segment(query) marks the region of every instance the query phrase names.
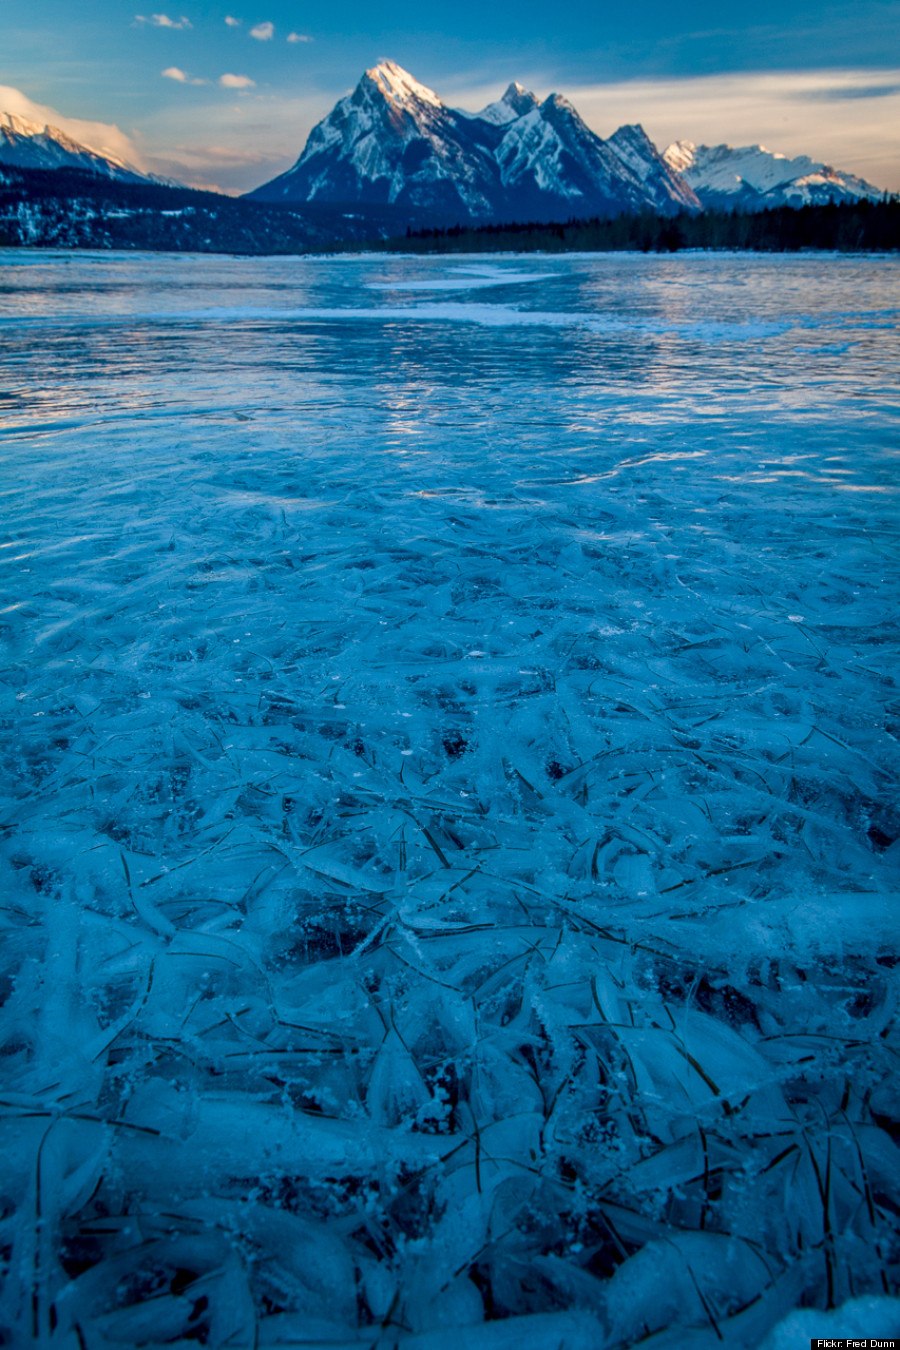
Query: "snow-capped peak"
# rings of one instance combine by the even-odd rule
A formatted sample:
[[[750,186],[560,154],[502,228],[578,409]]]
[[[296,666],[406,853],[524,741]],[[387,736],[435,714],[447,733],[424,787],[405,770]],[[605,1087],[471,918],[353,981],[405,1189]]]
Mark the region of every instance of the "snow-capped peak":
[[[881,194],[877,188],[851,173],[834,169],[805,155],[792,158],[780,152],[771,152],[759,143],[736,148],[723,144],[712,147],[695,144],[689,141],[678,141],[667,147],[663,157],[671,169],[684,176],[705,206],[740,206],[754,208],[787,204],[796,205],[835,200],[855,201],[862,198],[877,199]]]
[[[689,140],[681,140],[670,144],[664,152],[663,157],[666,161],[676,172],[683,173],[693,164],[697,148],[695,143]]]
[[[51,124],[41,124],[25,117],[5,111],[0,111],[0,163],[24,168],[41,169],[79,169],[126,181],[144,181],[149,177],[103,146],[95,148],[75,140],[64,131]]]
[[[555,92],[542,101],[519,82],[510,82],[501,98],[476,114],[445,106],[436,94],[392,61],[384,61],[366,71],[360,83],[312,131],[294,167],[249,195],[258,200],[295,201],[369,202],[403,206],[417,215],[454,219],[566,218],[574,210],[605,215],[647,208],[669,212],[700,207],[691,189],[666,165],[640,127],[624,128],[606,143],[585,124],[567,98]]]
[[[0,129],[9,131],[17,135],[28,136],[40,135],[48,129],[40,124],[24,117],[0,110]]]
[[[375,83],[381,92],[395,103],[405,106],[411,102],[427,103],[438,109],[443,106],[439,97],[430,89],[419,82],[401,67],[392,61],[386,60],[366,71],[366,76]]]
[[[488,105],[476,115],[478,119],[500,126],[506,125],[531,111],[538,103],[536,96],[517,81],[512,81],[500,99]]]
[[[582,120],[571,102],[564,95],[554,92],[546,98],[541,106],[545,111],[554,110],[554,109],[567,114],[574,115],[580,123]]]

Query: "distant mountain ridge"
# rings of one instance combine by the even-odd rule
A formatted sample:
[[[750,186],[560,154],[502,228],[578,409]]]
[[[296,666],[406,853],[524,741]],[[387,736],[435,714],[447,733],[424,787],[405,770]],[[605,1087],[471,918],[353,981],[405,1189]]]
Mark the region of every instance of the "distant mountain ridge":
[[[640,126],[623,127],[606,141],[590,130],[566,98],[556,93],[541,101],[517,82],[510,85],[501,99],[476,114],[450,108],[431,90],[393,62],[386,61],[366,71],[356,87],[312,131],[295,166],[247,195],[253,201],[390,203],[446,218],[566,219],[574,215],[611,214],[647,209],[666,214],[700,209],[700,201],[682,176],[664,160]]]
[[[0,164],[22,169],[50,170],[71,169],[86,171],[111,179],[127,182],[165,182],[145,174],[123,160],[107,151],[99,152],[76,141],[59,128],[48,124],[42,124],[11,113],[0,111]]]
[[[804,156],[790,158],[755,145],[736,148],[676,141],[660,154],[640,125],[625,125],[605,140],[590,130],[567,99],[554,93],[542,101],[517,81],[479,113],[452,108],[396,64],[385,61],[365,72],[359,83],[312,131],[299,158],[289,171],[244,195],[248,203],[316,209],[315,238],[327,219],[333,222],[334,238],[360,239],[457,224],[555,222],[649,212],[662,217],[707,210],[753,212],[769,208],[877,201],[885,194],[860,177]],[[30,183],[43,201],[55,192],[39,175],[88,175],[100,183],[181,185],[143,172],[109,150],[87,147],[60,129],[7,112],[0,112],[0,181],[27,203]],[[267,238],[282,239],[266,225]],[[292,239],[300,226],[290,225]]]
[[[784,205],[792,206],[819,205],[832,201],[853,202],[864,199],[878,200],[884,195],[879,189],[857,176],[803,156],[792,158],[769,151],[761,145],[733,148],[724,144],[715,147],[699,146],[690,141],[678,141],[667,147],[663,156],[666,162],[690,184],[704,208],[753,210]]]

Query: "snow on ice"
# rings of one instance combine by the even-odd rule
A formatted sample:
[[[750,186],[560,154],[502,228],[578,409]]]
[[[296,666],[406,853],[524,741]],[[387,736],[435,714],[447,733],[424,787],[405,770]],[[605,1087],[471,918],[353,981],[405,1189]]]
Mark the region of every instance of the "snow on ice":
[[[897,325],[897,260],[814,257],[259,260],[6,254],[0,312],[3,358],[2,851],[0,1327],[12,1346],[396,1346],[419,1350],[784,1347],[810,1335],[898,1335],[898,1048]]]

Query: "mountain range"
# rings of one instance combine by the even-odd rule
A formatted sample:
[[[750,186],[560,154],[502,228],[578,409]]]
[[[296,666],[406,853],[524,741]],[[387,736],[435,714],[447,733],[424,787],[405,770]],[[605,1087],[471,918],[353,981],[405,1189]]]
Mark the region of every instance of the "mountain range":
[[[60,129],[51,125],[45,125],[11,113],[0,111],[0,163],[16,168],[45,170],[64,169],[83,170],[103,177],[126,182],[168,181],[144,174],[108,151],[96,151],[74,140]]]
[[[879,189],[852,173],[838,170],[804,156],[791,158],[756,145],[736,149],[723,144],[715,147],[697,146],[689,141],[678,141],[668,147],[662,158],[691,186],[706,209],[728,209],[755,210],[785,205],[796,207],[807,205],[879,199],[884,195]]]
[[[663,216],[706,209],[755,211],[769,207],[878,200],[882,191],[857,176],[802,156],[791,159],[761,147],[698,146],[687,140],[674,142],[661,155],[640,125],[625,125],[605,140],[589,129],[567,98],[555,93],[542,100],[518,83],[511,83],[501,98],[476,113],[452,108],[397,64],[386,60],[366,71],[358,83],[311,132],[294,167],[245,195],[246,202],[292,208],[315,207],[347,222],[348,237],[365,237],[365,221],[372,222],[373,235],[434,224],[565,220],[650,212]],[[0,111],[0,178],[4,164],[23,172],[73,170],[125,184],[172,183],[146,174],[113,154],[78,143],[58,128]]]
[[[667,164],[640,126],[624,126],[606,141],[590,130],[566,98],[556,93],[541,101],[517,83],[510,84],[502,98],[476,114],[447,107],[437,95],[393,62],[386,61],[366,71],[356,87],[313,129],[297,162],[290,170],[247,195],[253,200],[275,202],[321,201],[396,204],[439,217],[469,220],[506,219],[566,219],[575,215],[609,215],[645,209],[663,213],[700,209],[699,199],[681,175]]]
[[[589,129],[569,101],[555,93],[542,101],[518,83],[511,83],[502,98],[475,114],[446,106],[437,95],[393,62],[386,61],[366,71],[356,87],[312,131],[294,167],[246,195],[255,201],[393,203],[417,213],[464,220],[552,220],[650,210],[664,215],[710,207],[745,209],[881,198],[881,191],[858,177],[804,157],[789,159],[758,146],[741,148],[696,146],[687,140],[674,143],[661,156],[640,125],[624,125],[605,141]]]

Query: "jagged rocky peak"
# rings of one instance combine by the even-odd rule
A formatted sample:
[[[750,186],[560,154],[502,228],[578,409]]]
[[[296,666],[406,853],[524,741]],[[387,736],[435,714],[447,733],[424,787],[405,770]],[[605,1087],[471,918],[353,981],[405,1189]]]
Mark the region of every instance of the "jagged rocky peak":
[[[588,131],[587,127],[573,105],[564,95],[553,92],[540,103],[536,105],[542,118],[553,125],[562,126],[570,124]],[[592,137],[596,133],[589,132]]]
[[[542,106],[546,109],[555,109],[578,116],[574,106],[565,96],[556,92],[552,92],[544,101]]]
[[[403,107],[417,103],[424,103],[440,109],[444,106],[436,93],[418,81],[395,62],[386,59],[366,71],[363,80],[371,82],[384,97]]]
[[[658,155],[656,148],[641,124],[625,124],[617,129],[608,139],[608,143],[616,147],[620,153],[630,152],[646,156],[648,152]]]
[[[664,152],[663,157],[669,165],[679,173],[684,173],[693,164],[697,148],[694,142],[687,140],[679,140],[669,145]]]
[[[608,139],[607,144],[640,181],[658,209],[665,209],[665,201],[672,201],[687,209],[697,209],[698,199],[692,187],[679,171],[662,157],[641,124],[626,124],[621,127]]]
[[[512,81],[500,99],[488,105],[476,115],[478,119],[500,126],[505,125],[528,113],[539,104],[537,97],[518,82]]]
[[[506,90],[501,101],[517,116],[525,115],[538,101],[535,94],[516,81],[512,81]]]
[[[553,92],[541,102],[536,101],[523,116],[512,123],[507,133],[510,140],[515,140],[518,131],[541,124],[544,128],[543,143],[549,145],[548,135],[557,137],[563,144],[577,145],[590,142],[594,148],[604,145],[600,137],[590,130],[569,100],[563,95]]]
[[[25,117],[0,110],[0,129],[17,135],[30,136],[38,135],[50,129]]]
[[[608,145],[587,126],[574,106],[565,96],[557,92],[552,92],[541,102],[535,101],[532,107],[528,109],[521,120],[523,126],[537,119],[552,129],[565,140],[573,138],[578,142],[589,141],[597,146]]]
[[[121,164],[117,157],[110,156],[107,152],[99,152],[77,142],[60,128],[48,123],[40,123],[17,114],[0,111],[0,137],[5,144],[11,145],[19,141],[46,142],[74,154],[103,155],[110,163]]]

